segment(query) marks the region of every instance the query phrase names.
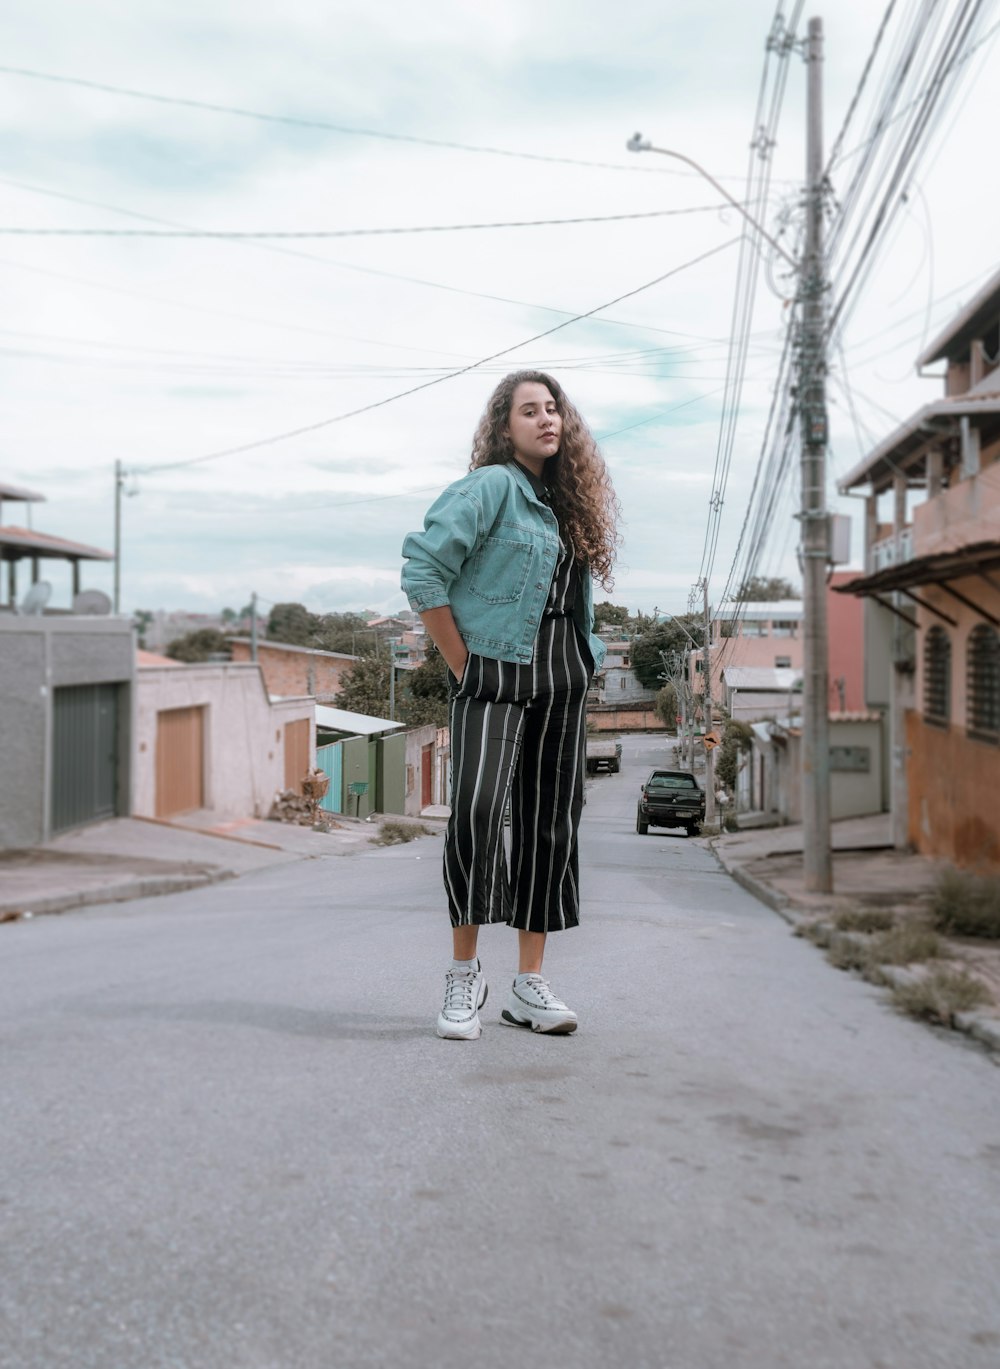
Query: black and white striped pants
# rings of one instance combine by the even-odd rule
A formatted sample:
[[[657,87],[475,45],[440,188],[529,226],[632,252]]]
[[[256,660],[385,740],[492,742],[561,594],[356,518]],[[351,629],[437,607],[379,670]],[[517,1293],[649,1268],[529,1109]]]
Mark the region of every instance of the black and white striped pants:
[[[451,812],[444,847],[444,878],[452,926],[501,922],[538,933],[574,927],[579,921],[578,830],[583,801],[586,695],[592,670],[590,655],[570,617],[543,617],[531,664],[506,663],[471,654],[461,681],[453,682],[450,714],[452,778]],[[511,849],[508,872],[503,836],[505,807],[510,797]]]

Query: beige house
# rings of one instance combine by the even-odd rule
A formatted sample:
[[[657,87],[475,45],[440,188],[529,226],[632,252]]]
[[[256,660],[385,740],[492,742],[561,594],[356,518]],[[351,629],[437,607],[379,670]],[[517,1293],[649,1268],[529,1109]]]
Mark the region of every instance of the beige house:
[[[138,652],[135,692],[133,814],[164,819],[195,811],[206,811],[218,817],[267,817],[276,792],[298,785],[315,763],[315,701],[311,698],[269,698],[259,666],[242,664],[185,664]]]
[[[895,843],[967,866],[1000,869],[1000,590],[1000,275],[999,271],[918,359],[918,369],[943,363],[943,396],[925,405],[873,451],[842,481],[841,491],[866,493],[866,572],[841,588],[866,599],[866,691],[869,704],[886,711],[890,719],[892,812]]]

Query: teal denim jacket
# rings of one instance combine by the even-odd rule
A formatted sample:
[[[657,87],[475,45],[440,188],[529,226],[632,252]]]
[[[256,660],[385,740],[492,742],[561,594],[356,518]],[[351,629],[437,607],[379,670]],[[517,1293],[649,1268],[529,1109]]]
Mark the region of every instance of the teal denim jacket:
[[[538,499],[525,472],[514,462],[477,468],[448,487],[428,509],[422,531],[408,534],[402,546],[404,561],[401,584],[412,609],[418,613],[450,604],[459,631],[470,651],[496,660],[525,663],[531,660],[534,643],[548,595],[559,551],[558,523],[551,509]],[[593,633],[593,581],[583,566],[573,617],[599,669],[607,648]]]

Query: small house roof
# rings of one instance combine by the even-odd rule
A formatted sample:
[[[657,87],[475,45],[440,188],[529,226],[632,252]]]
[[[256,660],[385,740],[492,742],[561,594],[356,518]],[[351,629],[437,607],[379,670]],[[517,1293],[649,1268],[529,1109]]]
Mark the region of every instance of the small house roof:
[[[43,494],[29,490],[25,488],[4,482],[0,482],[0,501],[23,502],[44,502],[47,498]]]
[[[325,657],[347,661],[358,661],[359,657],[349,654],[296,645],[262,638],[258,638],[257,643],[258,650],[262,649],[286,651],[314,656]],[[243,636],[232,636],[228,640],[233,643],[252,646],[252,638]]]
[[[972,299],[949,323],[919,357],[917,363],[918,369],[948,357],[960,357],[973,341],[984,332],[1000,313],[1000,270],[998,270]]]
[[[315,710],[316,725],[327,730],[343,732],[352,735],[372,735],[376,733],[400,729],[406,726],[401,722],[379,718],[329,706],[317,704]]]
[[[58,537],[19,527],[0,527],[0,560],[15,561],[27,558],[60,559],[74,561],[91,560],[114,561],[113,553]]]
[[[802,670],[786,667],[774,667],[725,666],[721,673],[727,686],[742,690],[775,691],[791,691],[802,679]]]

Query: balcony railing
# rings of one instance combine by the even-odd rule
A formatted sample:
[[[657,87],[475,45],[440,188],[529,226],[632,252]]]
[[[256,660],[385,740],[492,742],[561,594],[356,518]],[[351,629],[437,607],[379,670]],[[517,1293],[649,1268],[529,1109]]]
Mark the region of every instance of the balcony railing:
[[[873,543],[869,555],[869,573],[875,573],[901,563],[911,560],[913,556],[913,528],[907,525],[898,535],[894,535]]]

